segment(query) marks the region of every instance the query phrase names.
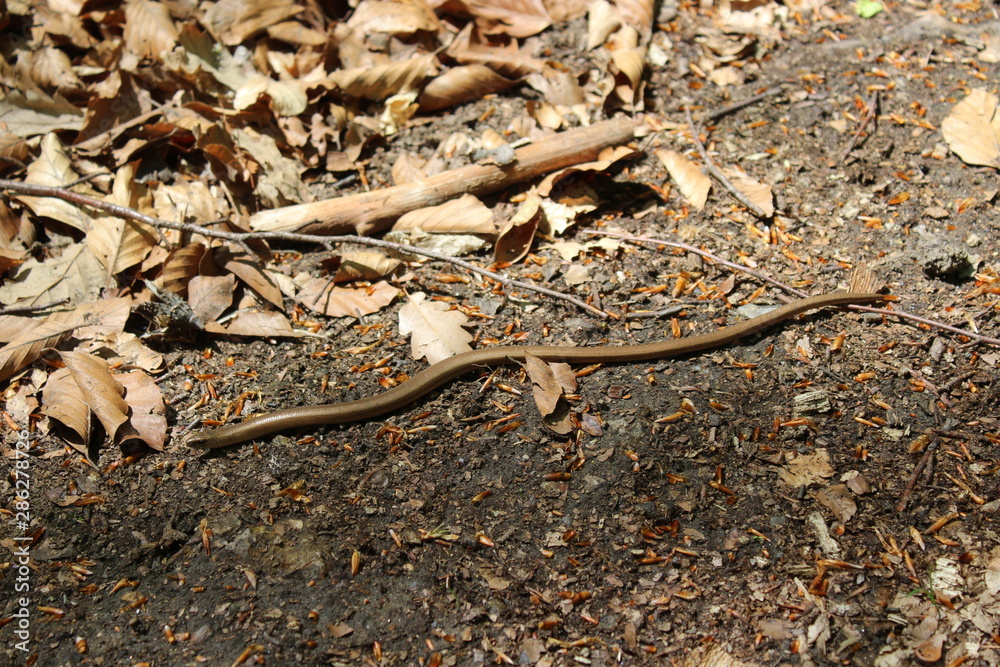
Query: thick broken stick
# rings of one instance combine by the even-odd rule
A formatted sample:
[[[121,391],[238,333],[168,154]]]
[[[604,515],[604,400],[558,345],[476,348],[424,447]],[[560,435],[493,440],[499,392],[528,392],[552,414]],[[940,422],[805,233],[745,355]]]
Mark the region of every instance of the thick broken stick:
[[[513,162],[505,166],[474,164],[445,172],[410,183],[312,203],[295,205],[259,212],[250,218],[251,229],[262,231],[296,231],[301,233],[327,235],[355,234],[366,236],[386,229],[398,218],[409,211],[439,204],[465,193],[482,194],[500,190],[514,183],[530,179],[563,167],[594,160],[604,148],[624,143],[633,138],[637,122],[629,118],[619,118],[564,132],[541,140],[517,150]]]

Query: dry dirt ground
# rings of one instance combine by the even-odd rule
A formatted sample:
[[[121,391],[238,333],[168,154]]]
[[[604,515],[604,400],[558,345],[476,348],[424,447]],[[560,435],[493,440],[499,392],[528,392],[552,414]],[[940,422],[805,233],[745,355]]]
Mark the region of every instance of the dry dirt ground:
[[[45,532],[33,552],[36,602],[65,612],[34,617],[32,654],[37,665],[230,664],[816,665],[1000,665],[998,350],[942,331],[876,315],[828,310],[796,319],[731,347],[680,359],[600,368],[582,378],[573,409],[585,427],[561,437],[544,428],[518,370],[498,377],[526,395],[481,389],[485,376],[467,375],[386,421],[312,429],[206,453],[191,450],[176,436],[165,450],[109,471],[121,453],[105,447],[97,473],[62,456],[58,440],[41,443],[53,456],[33,459],[34,511]],[[634,142],[647,153],[609,178],[592,177],[608,202],[588,224],[692,243],[817,294],[845,287],[853,264],[867,260],[887,282],[900,308],[955,325],[996,332],[996,297],[976,292],[975,272],[998,267],[997,173],[967,166],[945,149],[937,126],[970,87],[995,88],[997,65],[978,59],[976,39],[916,21],[924,4],[913,1],[863,21],[845,3],[843,20],[787,30],[760,60],[744,67],[745,84],[722,89],[684,74],[699,52],[694,37],[708,20],[692,6],[667,19],[675,26],[669,64],[651,72],[645,93],[647,111],[680,123],[687,99],[699,118],[770,87],[782,90],[710,123],[715,157],[774,185],[783,211],[783,242],[768,244],[766,226],[731,214],[732,202],[718,193],[703,213],[684,213],[676,194],[663,203],[654,188],[667,178],[652,149],[673,146],[672,134]],[[390,355],[395,372],[419,371],[395,325],[397,305],[362,322],[330,322],[327,339],[255,341],[204,337],[192,344],[162,344],[177,372],[162,382],[177,428],[221,414],[223,402],[192,408],[205,389],[191,374],[209,374],[223,401],[249,391],[264,397],[251,411],[363,397],[380,390],[374,375],[351,369]],[[684,312],[660,319],[601,322],[556,300],[437,279],[437,268],[420,267],[406,289],[453,297],[494,317],[475,321],[476,337],[534,343],[621,344],[669,337],[674,316],[687,335],[736,321],[737,313],[717,302],[682,301]],[[567,286],[558,254],[536,246],[537,262],[510,268],[514,275],[542,272],[552,286],[609,304],[654,309],[670,305],[669,286],[685,271],[717,284],[729,274],[688,254],[622,243],[619,251],[587,254],[588,284]],[[371,155],[370,170],[387,170],[399,153],[437,144],[458,124],[482,123],[501,130],[531,92],[519,89],[483,122],[475,104],[414,128]],[[969,24],[993,25],[994,8],[969,2],[940,10]],[[584,26],[577,22],[551,28],[544,37],[555,54],[574,43]],[[65,492],[99,492],[104,504],[62,508],[56,501]],[[739,274],[728,302],[737,304],[759,286]],[[0,663],[23,664],[7,626]],[[848,151],[875,91],[879,113]],[[819,411],[796,411],[806,393],[819,392]],[[373,347],[359,358],[340,351],[363,344]],[[317,261],[305,247],[287,261]],[[839,351],[829,347],[838,333],[848,336]]]

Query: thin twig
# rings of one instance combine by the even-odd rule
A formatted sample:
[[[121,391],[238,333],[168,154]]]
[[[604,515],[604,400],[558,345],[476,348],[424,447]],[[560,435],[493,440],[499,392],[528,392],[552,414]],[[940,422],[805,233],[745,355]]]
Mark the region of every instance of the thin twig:
[[[875,118],[878,102],[878,90],[872,92],[872,94],[867,105],[866,114],[851,139],[846,149],[842,154],[840,158],[840,162],[845,161],[851,152],[856,146],[859,138],[871,121]]]
[[[712,161],[709,156],[706,148],[699,138],[699,131],[691,116],[690,109],[686,107],[685,111],[694,142],[708,171],[732,196],[749,210],[757,219],[765,219],[769,217],[763,210],[738,190]]]
[[[251,256],[256,255],[247,242],[253,240],[284,241],[321,245],[331,252],[337,243],[353,243],[423,256],[436,260],[449,263],[498,282],[506,287],[514,287],[542,294],[565,301],[605,319],[609,317],[608,313],[568,294],[511,278],[477,266],[469,262],[434,251],[373,238],[356,236],[325,236],[287,232],[231,232],[206,228],[196,224],[175,222],[155,218],[141,213],[137,210],[60,188],[0,179],[0,189],[6,189],[32,196],[53,197],[79,205],[94,208],[121,218],[143,223],[154,227],[186,232],[229,241],[239,245]]]
[[[906,508],[919,475],[928,464],[940,440],[934,439],[930,444],[913,471],[909,479],[899,502],[896,507],[898,512],[903,512]]]
[[[715,111],[705,116],[705,121],[713,121],[721,117],[729,114],[756,103],[771,96],[781,93],[783,90],[780,86],[768,89],[758,94],[749,97],[741,101],[730,104]]]
[[[784,284],[766,275],[735,263],[730,262],[708,252],[683,243],[602,230],[581,230],[586,234],[616,238],[632,242],[641,242],[674,247],[697,254],[712,261],[753,276],[803,298],[809,295]],[[879,314],[885,316],[892,316],[951,332],[972,339],[976,342],[1000,347],[1000,339],[989,337],[901,310],[882,308],[852,304],[845,307],[854,310]]]
[[[9,315],[21,313],[26,313],[43,311],[58,306],[68,303],[71,300],[67,297],[62,299],[39,305],[29,306],[13,306],[1,309],[0,310],[0,315]]]

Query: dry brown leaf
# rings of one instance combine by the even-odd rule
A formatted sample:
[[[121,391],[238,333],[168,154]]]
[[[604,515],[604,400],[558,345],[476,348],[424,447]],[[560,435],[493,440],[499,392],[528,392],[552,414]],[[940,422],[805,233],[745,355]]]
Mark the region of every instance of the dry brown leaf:
[[[427,161],[417,155],[403,152],[393,165],[391,172],[394,185],[400,185],[420,180],[429,176],[426,171]]]
[[[796,455],[786,468],[779,469],[779,475],[784,483],[793,488],[822,482],[835,474],[831,465],[828,450],[821,448],[810,454]]]
[[[310,46],[316,47],[327,44],[329,40],[329,36],[319,31],[307,27],[296,21],[286,21],[271,26],[267,28],[268,35],[276,40],[280,40],[293,45]]]
[[[381,252],[373,251],[343,252],[340,257],[340,263],[333,277],[333,282],[350,282],[360,280],[372,281],[377,280],[393,273],[401,264],[400,260],[389,257]]]
[[[171,17],[168,6],[160,2],[153,2],[149,0],[129,0],[125,6],[125,19],[124,36],[126,48],[141,57],[154,58],[166,51],[170,51],[177,44],[178,30]]]
[[[177,249],[170,253],[164,264],[162,274],[158,282],[165,290],[183,297],[187,295],[188,285],[193,277],[201,273],[201,267],[207,251],[206,247],[200,243],[194,243]]]
[[[984,89],[977,88],[972,90],[966,98],[955,105],[948,117],[941,122],[941,131],[950,149],[955,152],[965,163],[1000,168],[1000,117],[997,113],[998,98]]]
[[[590,162],[577,164],[554,172],[545,177],[537,187],[538,194],[544,197],[549,195],[560,182],[561,180],[581,171],[593,171],[600,172],[606,170],[619,161],[640,156],[639,152],[626,146],[617,146],[604,149],[598,156],[598,160]]]
[[[524,367],[533,385],[533,394],[536,405],[543,417],[550,415],[556,410],[559,401],[563,394],[563,388],[550,364],[531,354],[525,354],[525,360]]]
[[[493,221],[493,213],[478,198],[470,194],[466,194],[458,198],[437,206],[432,206],[408,212],[398,219],[393,228],[393,232],[419,230],[429,233],[452,234],[476,234],[492,236],[496,234],[496,227]]]
[[[6,249],[0,248],[0,273],[5,275],[7,271],[18,266],[24,262],[27,256],[27,251]]]
[[[259,295],[280,309],[284,308],[283,297],[280,290],[255,257],[249,256],[241,249],[229,246],[220,246],[214,250],[214,258],[217,265],[221,268],[235,275]]]
[[[516,81],[506,78],[485,65],[473,64],[451,68],[427,83],[419,97],[419,105],[422,110],[433,111],[480,99],[484,96],[505,90],[515,85]]]
[[[543,96],[544,101],[558,108],[577,108],[585,102],[585,93],[577,78],[573,75],[572,71],[550,67],[546,67],[543,71],[526,76],[526,82]]]
[[[356,8],[346,24],[356,35],[369,35],[375,33],[385,33],[403,35],[411,35],[419,30],[437,34],[442,26],[436,16],[424,2],[395,2],[363,0]]]
[[[128,423],[121,427],[115,437],[115,442],[120,445],[130,439],[140,439],[154,450],[163,451],[167,431],[166,410],[161,391],[154,380],[144,372],[136,370],[128,373],[115,374],[114,378],[124,389],[124,399],[129,408]]]
[[[146,346],[140,338],[134,334],[125,332],[108,335],[103,339],[103,345],[112,350],[116,356],[111,361],[120,362],[124,365],[138,368],[151,373],[160,372],[164,366],[164,359],[162,355]]]
[[[59,255],[42,262],[32,258],[16,268],[15,274],[0,285],[0,302],[9,306],[33,306],[68,299],[72,305],[95,299],[105,285],[101,265],[85,243],[76,243],[65,247]]]
[[[297,296],[297,300],[311,310],[333,317],[359,317],[376,312],[387,306],[395,299],[399,292],[398,288],[391,286],[388,282],[381,281],[370,286],[353,288],[337,287],[329,278],[314,278],[305,285]]]
[[[295,7],[293,0],[221,0],[209,4],[202,21],[224,45],[234,46],[243,42],[250,37],[302,11],[303,7]]]
[[[212,333],[219,333],[233,335],[261,337],[302,337],[306,332],[293,330],[289,320],[281,313],[274,311],[260,311],[255,309],[241,311],[224,326],[214,322],[206,323],[205,330]]]
[[[642,36],[645,41],[651,33],[653,24],[653,12],[654,4],[652,0],[615,0],[615,4],[623,21],[634,29]]]
[[[655,152],[666,168],[686,199],[696,208],[700,210],[704,207],[711,185],[711,180],[691,161],[676,151],[660,149]]]
[[[54,134],[49,134],[42,138],[39,157],[28,166],[25,183],[57,187],[62,187],[78,180],[79,176],[73,169],[69,158],[62,144]],[[19,195],[15,198],[24,204],[37,216],[54,219],[86,233],[90,229],[92,218],[85,209],[74,204],[56,198]],[[73,191],[93,196],[97,194],[88,188],[81,186],[74,186]]]
[[[539,33],[551,24],[551,18],[541,0],[456,0],[448,6],[461,6],[475,18],[477,26],[484,34],[503,34],[518,38],[527,37]]]
[[[774,214],[774,199],[771,187],[750,178],[744,170],[737,166],[724,170],[733,185],[763,212],[768,218]]]
[[[619,29],[622,24],[622,18],[616,7],[605,0],[596,0],[588,6],[588,24],[586,49],[591,50],[603,44],[612,33]]]
[[[62,89],[83,87],[82,83],[72,68],[72,63],[68,55],[62,50],[52,47],[44,47],[30,53],[30,63],[29,72],[32,80],[42,86]]]
[[[128,406],[122,396],[124,388],[114,379],[106,361],[88,354],[73,352],[61,352],[60,357],[70,371],[73,379],[82,391],[83,399],[103,426],[108,436],[114,439],[119,428],[128,418]]]
[[[191,279],[188,285],[188,302],[195,314],[201,322],[210,322],[219,318],[225,310],[232,305],[236,284],[236,278],[232,273],[222,276],[196,276]]]
[[[838,484],[819,491],[815,495],[816,500],[829,509],[840,523],[845,524],[857,513],[857,504],[846,484]]]
[[[25,316],[11,315],[2,315],[0,318],[0,342],[6,343],[34,329],[40,324],[42,320]]]
[[[71,434],[66,434],[67,442],[78,451],[89,457],[88,447],[91,437],[91,411],[83,396],[83,391],[68,368],[61,368],[50,374],[42,390],[42,413],[52,419],[56,419],[70,430]]]
[[[394,62],[372,67],[362,67],[330,73],[330,81],[349,96],[372,100],[382,100],[400,92],[415,90],[425,78],[434,74],[436,57],[433,53],[398,62]]]
[[[533,73],[540,72],[544,69],[556,71],[551,67],[546,67],[545,61],[533,57],[530,48],[519,49],[517,44],[513,41],[505,45],[498,45],[488,40],[470,23],[455,38],[447,49],[447,54],[461,65],[485,65],[492,70],[510,80],[519,80]]]
[[[115,275],[143,261],[159,240],[154,228],[144,223],[115,217],[104,217],[94,220],[86,239],[92,253],[105,268],[105,280],[109,284]],[[116,175],[112,194],[106,199],[109,203],[136,208],[140,199],[145,193],[144,186],[137,185],[134,179],[136,165],[133,163],[122,167]]]
[[[541,199],[535,192],[529,192],[516,211],[502,226],[495,244],[494,257],[496,262],[513,263],[518,261],[526,255],[530,249],[541,218]]]
[[[416,359],[425,358],[431,364],[472,349],[469,344],[473,338],[463,327],[468,318],[458,310],[450,310],[448,305],[440,302],[428,301],[425,294],[419,292],[409,296],[408,302],[399,310],[399,324],[401,333],[411,335],[412,356]]]
[[[61,130],[79,131],[83,125],[83,112],[59,95],[49,98],[43,95],[33,95],[29,98],[22,92],[15,90],[8,90],[0,100],[0,116],[3,120],[5,131],[20,137],[30,137],[42,135]]]
[[[265,94],[269,99],[269,106],[278,116],[297,116],[305,111],[309,100],[303,87],[299,82],[292,80],[285,80],[277,81],[262,74],[258,74],[249,78],[236,89],[233,101],[233,107],[238,110],[246,110],[256,103]],[[243,130],[260,138],[267,135],[260,135],[250,130]],[[243,143],[244,148],[254,145],[252,141]],[[273,138],[267,137],[273,142]]]

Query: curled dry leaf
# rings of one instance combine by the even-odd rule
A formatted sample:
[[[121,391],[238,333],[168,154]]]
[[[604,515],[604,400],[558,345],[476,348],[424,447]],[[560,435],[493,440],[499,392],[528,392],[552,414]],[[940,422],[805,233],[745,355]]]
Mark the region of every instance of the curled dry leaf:
[[[845,524],[857,513],[857,504],[850,492],[846,484],[838,484],[819,491],[815,495],[816,500],[829,509],[840,523]]]
[[[12,338],[8,344],[0,348],[0,381],[7,378],[39,358],[45,349],[57,347],[70,333],[76,331],[79,338],[86,338],[121,331],[124,327],[129,311],[130,298],[123,297],[118,299],[114,299],[81,306],[71,311],[54,313],[43,319],[35,326],[24,330]]]
[[[68,443],[86,456],[89,456],[88,447],[91,437],[91,411],[83,396],[83,392],[68,368],[61,368],[50,374],[42,391],[42,413],[66,426],[71,432],[65,435]]]
[[[62,187],[78,180],[79,176],[73,169],[69,158],[62,144],[54,134],[47,134],[41,141],[39,156],[28,166],[25,181],[27,183],[47,186]],[[18,195],[16,199],[29,208],[36,216],[53,219],[85,232],[89,231],[93,217],[83,207],[55,198]],[[99,195],[85,186],[74,186],[74,191],[93,196]],[[5,123],[11,122],[5,118]]]
[[[142,58],[146,57],[153,58],[173,48],[177,42],[178,30],[171,18],[169,8],[163,3],[146,0],[129,0],[125,6],[125,21],[124,34],[125,44],[128,49]]]
[[[201,273],[200,267],[205,257],[206,247],[200,243],[195,243],[177,249],[170,253],[164,264],[159,282],[166,291],[182,296],[186,296],[191,279]]]
[[[457,62],[463,65],[485,65],[495,72],[510,80],[517,80],[544,69],[553,69],[545,67],[545,61],[532,57],[530,48],[519,49],[516,42],[512,41],[505,46],[501,46],[484,39],[481,33],[474,29],[474,24],[468,24],[455,38],[447,49],[447,54]]]
[[[165,406],[161,392],[155,381],[144,372],[136,370],[128,373],[115,374],[114,379],[119,382],[124,389],[124,398],[129,407],[129,422],[121,427],[115,437],[116,444],[121,444],[129,439],[140,439],[156,451],[162,451],[166,439],[167,427]]]
[[[188,302],[196,317],[202,322],[210,322],[217,319],[232,305],[236,284],[236,278],[232,273],[224,276],[211,276],[199,275],[192,278],[188,286]]]
[[[60,357],[70,371],[73,379],[82,391],[83,399],[104,427],[107,434],[114,439],[119,428],[128,418],[128,406],[122,396],[124,389],[114,378],[106,362],[100,358],[87,354],[75,352],[61,352]]]
[[[32,258],[17,267],[15,273],[0,286],[0,302],[10,306],[32,306],[67,299],[70,303],[77,304],[95,299],[106,284],[101,266],[86,242],[67,245],[59,255],[42,262]]]
[[[472,349],[469,344],[473,337],[462,327],[467,321],[467,316],[456,310],[450,310],[448,305],[440,302],[427,301],[425,293],[414,293],[399,311],[399,326],[402,333],[411,335],[412,358],[418,359],[426,357],[431,364]]]
[[[656,150],[657,155],[666,168],[686,199],[696,208],[700,210],[704,207],[711,185],[711,180],[691,161],[676,151],[670,150]]]
[[[517,38],[527,37],[539,33],[551,24],[551,18],[541,0],[455,0],[454,5],[461,6],[475,18],[477,25],[484,34],[503,34]]]
[[[60,130],[68,130],[79,131],[83,126],[84,113],[60,96],[47,99],[36,96],[28,98],[21,92],[11,89],[0,100],[0,113],[7,131],[16,136],[25,138],[43,135]]]
[[[337,287],[329,278],[313,278],[302,289],[297,296],[297,300],[311,310],[332,317],[361,317],[378,311],[387,306],[395,299],[399,290],[383,280],[368,287]]]
[[[496,93],[507,89],[515,85],[516,81],[507,78],[484,65],[473,64],[451,68],[428,83],[420,94],[419,101],[420,108],[426,111],[433,111],[480,99],[485,95]]]
[[[496,234],[496,227],[493,221],[493,214],[478,198],[470,194],[465,194],[458,198],[437,206],[431,206],[409,212],[399,218],[393,228],[395,232],[419,229],[429,233],[458,234],[479,234],[492,236]]]
[[[615,0],[615,4],[623,21],[637,31],[646,40],[651,33],[653,24],[653,8],[654,4],[653,0]]]
[[[541,218],[541,198],[533,192],[529,192],[515,213],[503,224],[495,244],[494,259],[498,262],[510,263],[517,262],[527,254],[530,248]]]
[[[373,100],[381,100],[401,92],[415,90],[421,81],[435,72],[435,54],[427,54],[399,62],[394,62],[372,67],[361,67],[333,72],[330,75],[330,81],[349,96]]]
[[[299,82],[288,80],[277,81],[265,75],[259,74],[248,79],[236,89],[233,101],[233,108],[239,110],[244,110],[250,107],[258,101],[262,95],[267,95],[270,99],[270,108],[279,116],[297,116],[305,111],[308,101],[305,91]]]
[[[998,98],[983,89],[976,88],[966,98],[955,105],[948,117],[942,121],[941,131],[950,149],[955,152],[965,163],[1000,168],[1000,117],[997,113]]]
[[[358,35],[369,35],[375,33],[383,33],[403,35],[410,35],[418,31],[437,33],[441,28],[440,21],[430,8],[423,2],[414,2],[410,3],[363,0],[356,8],[345,24]]]
[[[333,277],[333,282],[350,282],[360,280],[373,281],[393,273],[401,264],[400,260],[389,257],[381,252],[373,251],[344,252],[340,257],[340,263]]]
[[[302,7],[296,7],[292,0],[221,0],[210,4],[203,18],[203,22],[224,45],[233,46],[241,43],[250,37],[302,11]]]
[[[235,275],[255,292],[278,308],[283,310],[284,304],[280,289],[264,269],[256,257],[247,255],[245,251],[234,246],[220,246],[214,250],[214,258],[217,265],[221,268]]]
[[[766,217],[774,215],[774,200],[772,190],[770,186],[759,182],[749,177],[744,170],[737,166],[724,170],[733,185],[763,212]]]
[[[533,394],[536,405],[543,417],[550,415],[556,410],[559,400],[563,394],[563,389],[553,370],[548,363],[531,354],[525,354],[524,367],[533,385]]]
[[[603,44],[608,37],[622,25],[621,15],[615,6],[605,0],[596,0],[589,5],[588,10],[587,50],[591,50]]]

